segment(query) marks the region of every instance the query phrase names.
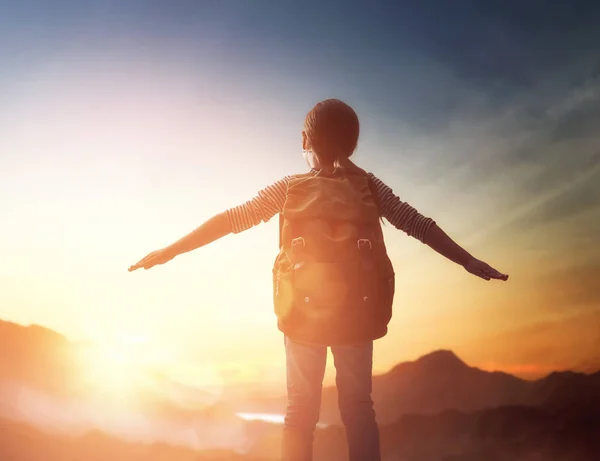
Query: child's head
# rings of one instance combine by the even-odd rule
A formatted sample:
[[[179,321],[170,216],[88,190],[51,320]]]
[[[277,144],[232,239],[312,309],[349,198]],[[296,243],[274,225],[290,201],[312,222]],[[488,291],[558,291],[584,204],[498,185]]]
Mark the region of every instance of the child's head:
[[[310,167],[315,168],[331,167],[339,163],[339,161],[350,157],[356,148],[359,135],[359,121],[356,113],[350,106],[337,99],[329,99],[317,103],[305,118],[304,129],[302,133],[303,139],[303,148],[305,152],[305,157]]]

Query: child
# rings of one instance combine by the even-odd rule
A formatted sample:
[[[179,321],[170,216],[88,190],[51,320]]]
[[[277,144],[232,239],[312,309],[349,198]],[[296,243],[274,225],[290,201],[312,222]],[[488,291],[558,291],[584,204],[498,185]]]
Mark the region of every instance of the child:
[[[194,231],[168,247],[151,253],[131,267],[130,271],[166,263],[178,255],[201,247],[228,234],[241,232],[280,214],[280,252],[273,271],[275,308],[279,329],[283,332],[286,352],[288,401],[284,423],[282,453],[284,460],[308,461],[312,459],[313,435],[319,416],[327,347],[331,347],[334,359],[341,417],[346,429],[350,461],[380,461],[379,433],[371,397],[373,340],[386,335],[394,292],[394,272],[386,252],[379,220],[384,217],[393,225],[484,280],[507,280],[507,276],[472,256],[453,241],[434,222],[397,197],[388,186],[373,175],[360,169],[349,160],[357,145],[359,133],[359,119],[351,107],[339,100],[330,99],[318,103],[306,116],[302,138],[304,158],[311,169],[309,173],[287,177],[260,191],[253,200],[212,217]]]

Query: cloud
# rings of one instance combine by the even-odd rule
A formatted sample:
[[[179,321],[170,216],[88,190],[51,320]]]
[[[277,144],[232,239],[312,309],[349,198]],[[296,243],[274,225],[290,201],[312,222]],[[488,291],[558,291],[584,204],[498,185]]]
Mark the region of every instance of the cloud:
[[[535,222],[564,218],[600,207],[596,197],[600,196],[600,138],[596,126],[600,119],[600,79],[595,79],[565,91],[557,86],[557,94],[544,98],[533,89],[534,97],[516,98],[511,105],[498,112],[482,106],[476,119],[472,115],[458,116],[452,123],[450,129],[429,143],[437,144],[433,154],[427,155],[427,164],[433,164],[434,171],[444,172],[444,179],[461,188],[467,194],[483,196],[498,192],[493,197],[496,204],[503,202],[511,208],[494,213],[495,218],[473,236],[475,240],[513,228],[520,228],[519,224],[524,221],[529,225]],[[541,114],[532,120],[530,116],[531,111]]]
[[[518,328],[477,339],[477,348],[473,347],[471,351],[482,351],[471,354],[473,363],[485,369],[500,369],[526,377],[539,377],[553,370],[574,370],[589,371],[596,365],[600,365],[600,311],[600,305],[595,310],[562,318],[543,320]]]
[[[527,186],[522,185],[521,191],[523,195],[521,203],[515,206],[510,212],[503,214],[468,239],[473,243],[483,240],[501,231],[506,231],[510,229],[514,231],[518,229],[525,231],[528,226],[531,235],[545,223],[563,219],[570,219],[583,212],[590,211],[600,211],[600,205],[596,198],[600,192],[600,188],[597,181],[600,176],[600,162],[595,162],[592,167],[570,176],[565,174],[562,181],[557,184],[548,185],[537,193],[527,196],[524,190]],[[545,175],[542,171],[539,175]],[[587,229],[579,229],[585,232]]]
[[[542,295],[542,306],[548,311],[554,311],[558,310],[575,312],[581,306],[596,309],[600,307],[600,267],[600,261],[593,261],[581,263],[571,261],[563,266],[549,269],[547,274],[540,274],[535,283],[538,290]]]

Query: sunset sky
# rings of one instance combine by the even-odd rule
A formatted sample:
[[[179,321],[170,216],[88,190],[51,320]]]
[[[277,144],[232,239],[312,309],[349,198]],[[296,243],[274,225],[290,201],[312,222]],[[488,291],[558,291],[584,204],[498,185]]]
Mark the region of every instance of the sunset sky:
[[[401,198],[432,218],[464,247],[510,277],[507,283],[483,282],[387,224],[384,232],[397,275],[395,311],[388,336],[375,343],[375,371],[381,372],[436,349],[451,349],[470,365],[536,378],[555,369],[600,367],[600,27],[600,2],[487,2],[465,1],[384,2],[227,0],[221,1],[28,1],[0,2],[0,318],[23,324],[36,323],[58,331],[73,341],[96,340],[110,348],[136,348],[137,360],[154,363],[183,381],[200,385],[207,380],[282,382],[285,376],[283,339],[276,327],[271,295],[271,267],[277,251],[277,219],[148,271],[128,273],[127,268],[149,252],[173,242],[215,214],[250,199],[260,189],[288,174],[305,172],[299,136],[305,114],[318,100],[337,96],[353,106],[361,119],[361,139],[354,161],[390,185]]]

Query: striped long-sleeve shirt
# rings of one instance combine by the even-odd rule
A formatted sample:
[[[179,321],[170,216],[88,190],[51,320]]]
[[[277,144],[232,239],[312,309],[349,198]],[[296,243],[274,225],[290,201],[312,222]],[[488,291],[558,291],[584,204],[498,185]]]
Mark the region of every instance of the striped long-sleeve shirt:
[[[227,210],[227,214],[233,233],[239,233],[261,223],[268,221],[277,214],[282,213],[287,193],[288,183],[292,177],[288,176],[257,192],[257,196],[242,205]],[[375,176],[369,173],[378,195],[382,216],[390,222],[394,227],[423,242],[427,233],[434,223],[432,219],[421,214],[414,208],[394,194],[392,189]]]

